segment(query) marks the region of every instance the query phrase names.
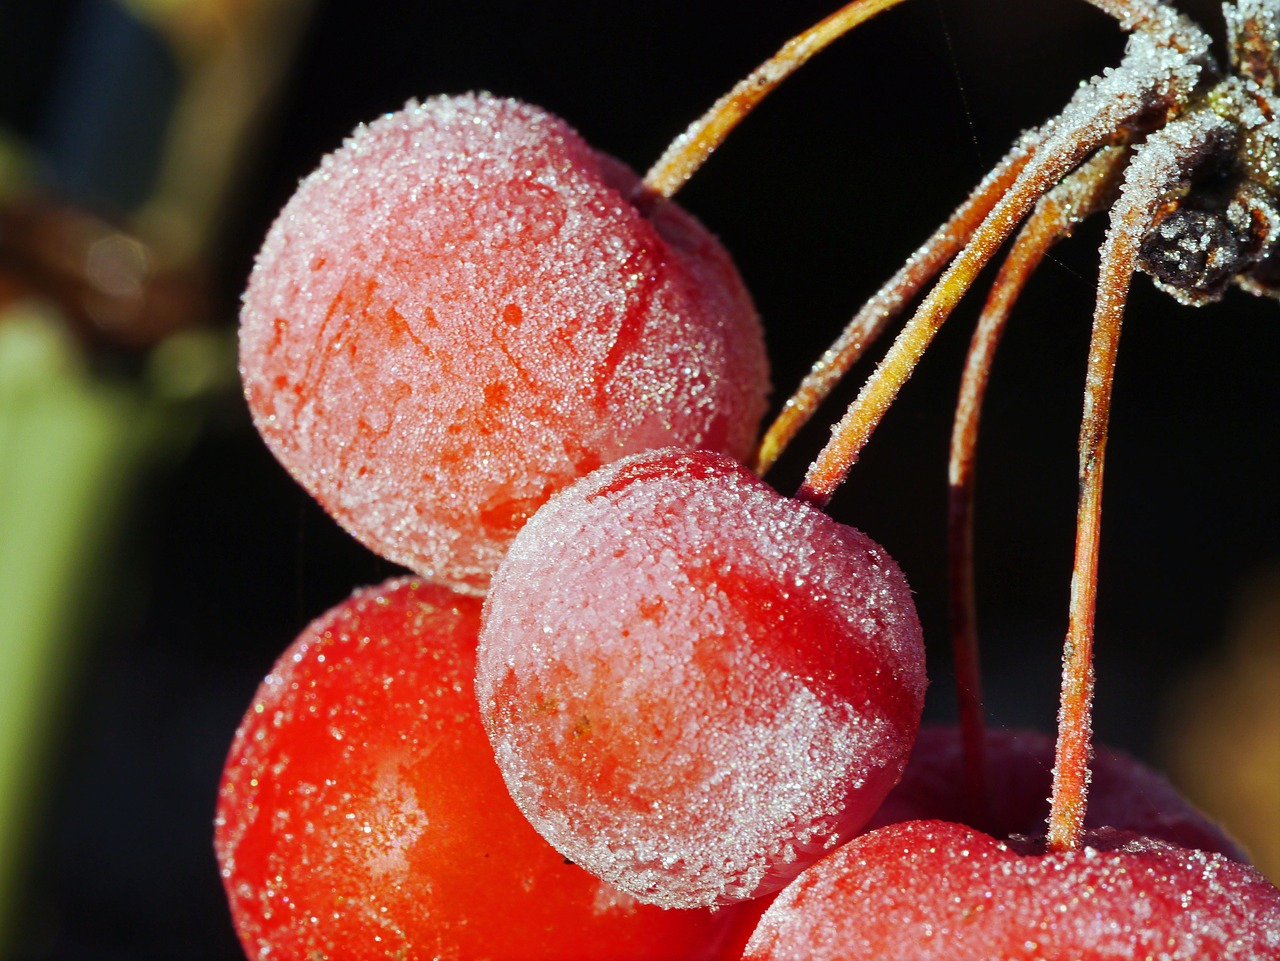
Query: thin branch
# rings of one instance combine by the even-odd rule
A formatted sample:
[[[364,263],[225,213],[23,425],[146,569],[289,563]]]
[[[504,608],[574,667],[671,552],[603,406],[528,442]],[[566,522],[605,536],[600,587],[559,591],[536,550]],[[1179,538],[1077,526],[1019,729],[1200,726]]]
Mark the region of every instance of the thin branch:
[[[898,4],[903,0],[853,0],[835,13],[790,40],[772,57],[737,84],[671,144],[645,176],[641,189],[669,199],[694,174],[741,120],[788,76],[836,39],[877,14]]]
[[[955,412],[949,464],[949,585],[951,642],[964,758],[965,781],[975,823],[983,824],[988,808],[984,710],[981,687],[973,575],[973,514],[975,483],[975,453],[982,405],[996,349],[1013,307],[1031,276],[1055,243],[1069,235],[1077,223],[1113,203],[1128,151],[1118,146],[1101,150],[1044,196],[1018,235],[992,287],[969,348]]]
[[[1120,200],[1113,208],[1110,227],[1102,251],[1093,333],[1090,346],[1079,448],[1079,499],[1068,630],[1064,646],[1057,746],[1048,830],[1048,848],[1058,851],[1079,848],[1083,838],[1092,736],[1093,656],[1104,459],[1117,349],[1123,312],[1142,239],[1152,229],[1161,206],[1225,140],[1234,136],[1233,126],[1207,109],[1171,122],[1138,150],[1127,172]]]
[[[1139,42],[1134,37],[1122,65],[1079,90],[1066,109],[1044,129],[1051,132],[1038,151],[915,312],[831,435],[831,439],[813,462],[796,496],[820,508],[825,506],[859,457],[861,450],[941,326],[982,269],[1036,201],[1092,151],[1105,144],[1123,141],[1128,132],[1161,111],[1185,102],[1200,75],[1196,64],[1171,65],[1154,56],[1151,41]]]
[[[1038,138],[1029,135],[1021,140],[984,179],[971,195],[856,314],[833,344],[812,367],[766,432],[757,453],[754,469],[759,475],[768,471],[838,383],[882,332],[884,328],[925,285],[932,280],[969,240],[983,219],[1012,184],[1034,152],[1039,142]]]

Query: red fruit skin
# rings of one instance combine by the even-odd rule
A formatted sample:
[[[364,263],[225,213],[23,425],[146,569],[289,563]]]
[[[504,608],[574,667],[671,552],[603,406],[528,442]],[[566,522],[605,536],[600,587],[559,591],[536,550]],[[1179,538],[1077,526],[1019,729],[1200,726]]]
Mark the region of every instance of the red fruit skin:
[[[968,824],[996,837],[1042,837],[1046,830],[1055,754],[1055,738],[1036,731],[987,729],[988,797],[985,810],[976,811],[964,789],[964,756],[959,729],[952,725],[926,725],[921,728],[904,775],[866,826],[867,831],[909,820],[943,820]],[[1247,864],[1248,856],[1223,830],[1187,801],[1159,774],[1124,752],[1098,745],[1092,763],[1085,828],[1097,830],[1105,826],[1171,842],[1177,846],[1215,852]]]
[[[803,503],[783,497],[730,459],[706,452],[663,450],[627,458],[595,472],[554,497],[520,534],[492,583],[476,671],[481,712],[511,794],[534,825],[565,856],[648,902],[671,907],[732,903],[775,890],[862,825],[900,775],[920,719],[925,683],[923,645],[909,587],[893,560],[867,537]]]
[[[755,308],[726,250],[674,202],[632,203],[640,179],[623,164],[593,150],[563,121],[527,104],[481,95],[432,98],[361,127],[300,186],[268,233],[250,278],[241,313],[240,360],[244,391],[256,425],[275,456],[338,522],[372,550],[430,579],[480,594],[514,534],[555,489],[622,455],[668,445],[710,448],[744,460],[751,452],[768,394],[767,358]]]
[[[743,961],[857,961],[980,961],[1028,959],[1051,961],[1257,961],[1280,958],[1280,892],[1253,868],[1224,857],[1110,829],[1087,834],[1083,849],[1055,854],[1018,850],[974,829],[953,822],[910,821],[865,834],[810,868],[779,895],[763,916],[746,949]]]
[[[263,682],[232,744],[219,795],[214,844],[237,933],[248,957],[268,961],[395,959],[399,961],[559,961],[717,959],[739,921],[733,910],[672,912],[639,904],[561,857],[535,833],[509,799],[479,720],[473,693],[474,656],[481,602],[440,587],[404,578],[358,593],[307,627]]]

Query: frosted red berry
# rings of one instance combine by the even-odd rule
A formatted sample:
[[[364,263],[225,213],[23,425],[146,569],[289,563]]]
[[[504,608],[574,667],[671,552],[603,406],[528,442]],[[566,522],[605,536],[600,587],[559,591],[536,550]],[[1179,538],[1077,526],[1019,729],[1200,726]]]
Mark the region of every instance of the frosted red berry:
[[[963,739],[957,726],[925,725],[920,730],[903,776],[865,827],[869,830],[909,820],[945,820],[963,823],[999,837],[1019,836],[1036,837],[1045,834],[1055,757],[1055,738],[1039,731],[991,729],[986,730],[986,797],[979,802],[967,796]],[[1184,847],[1219,853],[1245,863],[1247,855],[1217,824],[1187,801],[1161,774],[1124,752],[1097,744],[1093,756],[1086,827],[1096,830],[1106,827],[1139,833]]]
[[[925,684],[923,646],[909,587],[895,563],[865,535],[800,502],[783,497],[729,458],[705,452],[662,450],[625,459],[597,471],[554,497],[519,535],[495,578],[486,606],[476,681],[481,710],[508,787],[531,822],[562,854],[648,902],[681,907],[733,902],[775,890],[827,850],[853,835],[899,778],[919,722]]]
[[[473,669],[481,602],[437,586],[404,579],[359,592],[310,625],[281,657],[256,694],[229,753],[218,802],[215,847],[236,930],[249,959],[307,961],[318,958],[411,961],[487,959],[494,961],[593,961],[605,954],[619,961],[715,960],[740,919],[733,911],[669,912],[640,904],[563,859],[536,834],[510,800],[493,760],[474,702]]]
[[[272,226],[251,276],[241,316],[241,367],[248,404],[267,444],[298,481],[345,527],[370,548],[426,577],[481,592],[512,536],[550,493],[596,467],[626,454],[665,445],[698,446],[746,459],[753,445],[769,385],[762,333],[750,298],[722,245],[674,202],[633,202],[640,181],[625,165],[594,150],[562,121],[528,104],[476,94],[417,102],[359,129],[303,183]]]
[[[869,832],[813,866],[781,893],[764,914],[747,947],[744,961],[777,961],[801,957],[809,961],[985,961],[992,959],[1070,959],[1074,961],[1131,961],[1140,957],[1170,961],[1250,961],[1280,957],[1280,893],[1256,869],[1225,857],[1111,829],[1087,833],[1082,848],[1048,854],[1025,842],[1004,842],[953,821],[911,821]]]

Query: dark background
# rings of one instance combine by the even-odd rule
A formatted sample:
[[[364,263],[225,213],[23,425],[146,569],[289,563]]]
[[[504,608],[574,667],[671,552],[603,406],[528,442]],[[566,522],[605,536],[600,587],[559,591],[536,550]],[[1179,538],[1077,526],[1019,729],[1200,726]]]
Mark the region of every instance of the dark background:
[[[396,572],[339,531],[271,461],[233,393],[213,401],[197,441],[179,463],[149,479],[112,555],[109,596],[71,679],[20,888],[17,958],[238,958],[211,852],[211,820],[221,759],[258,680],[302,626],[352,590]],[[1112,21],[1078,1],[913,0],[865,26],[805,68],[748,121],[680,196],[733,250],[767,325],[779,402],[855,310],[967,193],[1021,131],[1057,111],[1082,79],[1118,61],[1124,41]],[[357,123],[430,94],[482,88],[539,103],[569,120],[595,145],[642,169],[720,93],[793,34],[832,10],[832,0],[657,2],[328,2],[318,3],[299,55],[228,210],[228,225],[210,262],[217,323],[233,325],[236,300],[258,242],[295,183]],[[1275,304],[1232,292],[1220,306],[1183,309],[1139,279],[1126,318],[1109,455],[1098,622],[1098,736],[1150,758],[1173,711],[1168,692],[1221,643],[1239,586],[1280,562],[1278,316]],[[978,584],[991,715],[996,725],[1052,728],[1073,541],[1077,428],[1101,223],[1091,223],[1053,254],[1021,301],[995,370],[980,457]],[[973,297],[944,330],[831,508],[889,547],[912,579],[931,646],[930,716],[951,718],[945,650],[944,512],[946,447],[960,366],[980,297]],[[67,24],[90,3],[0,1],[0,120],[39,147],[50,142],[49,106],[67,55]],[[799,439],[772,479],[791,489],[842,406],[838,401]],[[1216,3],[1181,5],[1219,37]],[[839,395],[847,402],[866,368]]]

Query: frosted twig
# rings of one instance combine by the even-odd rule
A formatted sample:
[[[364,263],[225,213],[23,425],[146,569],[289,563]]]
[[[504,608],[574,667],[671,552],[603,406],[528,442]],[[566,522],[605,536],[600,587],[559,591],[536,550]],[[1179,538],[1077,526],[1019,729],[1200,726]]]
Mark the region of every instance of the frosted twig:
[[[903,0],[853,0],[835,13],[789,40],[778,52],[737,84],[671,144],[645,176],[640,189],[669,199],[688,180],[744,117],[788,76],[840,36],[879,13],[896,5]]]
[[[1235,133],[1231,123],[1207,109],[1175,120],[1150,136],[1127,169],[1120,199],[1111,211],[1111,224],[1102,251],[1079,446],[1079,501],[1068,632],[1064,646],[1058,737],[1047,839],[1051,851],[1079,848],[1083,837],[1092,733],[1093,651],[1104,458],[1117,347],[1123,312],[1142,240],[1154,225],[1161,206],[1216,147]]]
[[[1052,246],[1070,234],[1077,223],[1112,204],[1129,151],[1120,147],[1104,147],[1042,198],[1015,240],[994,282],[971,340],[956,406],[949,461],[949,593],[951,641],[968,798],[976,823],[982,823],[987,813],[985,726],[980,677],[973,576],[973,513],[975,484],[974,463],[981,409],[996,349],[1006,327],[1010,313],[1026,284]]]
[[[1133,34],[1121,66],[1096,78],[1078,92],[1061,115],[1045,127],[1045,142],[915,312],[833,432],[831,438],[810,467],[796,496],[824,508],[857,460],[863,446],[941,326],[981,270],[1038,199],[1091,152],[1104,144],[1120,141],[1162,109],[1171,110],[1187,100],[1201,73],[1197,62],[1161,51],[1150,37]]]
[[[754,468],[760,474],[767,472],[795,436],[852,366],[883,331],[885,327],[926,284],[931,281],[969,240],[983,219],[1012,184],[1039,144],[1038,135],[1028,135],[1019,142],[984,179],[968,198],[853,317],[836,341],[825,351],[787,401],[761,441]]]

